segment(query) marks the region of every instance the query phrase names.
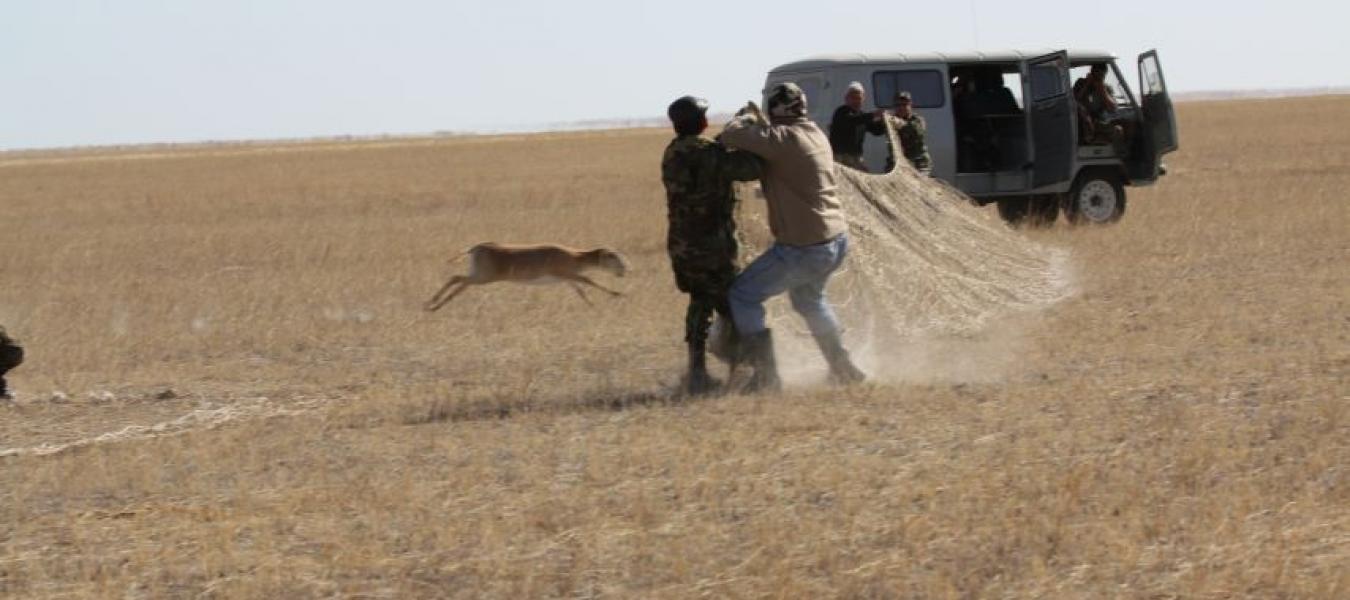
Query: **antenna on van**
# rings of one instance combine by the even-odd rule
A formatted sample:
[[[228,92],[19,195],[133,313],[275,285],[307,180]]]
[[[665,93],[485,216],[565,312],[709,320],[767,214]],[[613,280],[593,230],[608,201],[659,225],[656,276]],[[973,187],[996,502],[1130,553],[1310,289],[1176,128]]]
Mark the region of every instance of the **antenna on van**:
[[[979,50],[978,23],[976,0],[970,0],[971,21],[973,44],[973,49]]]

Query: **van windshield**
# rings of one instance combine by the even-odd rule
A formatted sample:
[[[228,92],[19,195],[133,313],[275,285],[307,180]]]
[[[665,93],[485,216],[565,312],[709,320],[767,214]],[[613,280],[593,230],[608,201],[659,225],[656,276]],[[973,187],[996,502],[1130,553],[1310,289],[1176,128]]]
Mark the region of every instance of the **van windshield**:
[[[1116,70],[1108,67],[1104,82],[1118,108],[1132,107],[1133,103],[1117,76]],[[1086,78],[1092,65],[1085,64],[1070,68],[1070,80],[1076,87],[1078,81]]]

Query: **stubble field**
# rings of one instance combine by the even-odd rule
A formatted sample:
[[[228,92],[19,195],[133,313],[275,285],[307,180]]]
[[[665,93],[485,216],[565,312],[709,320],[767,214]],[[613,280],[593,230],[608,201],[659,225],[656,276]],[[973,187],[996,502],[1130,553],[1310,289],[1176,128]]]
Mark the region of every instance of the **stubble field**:
[[[657,164],[668,134],[661,130],[0,155],[0,322],[25,343],[29,362],[9,375],[18,402],[0,405],[0,597],[404,597],[1341,598],[1350,590],[1350,97],[1179,104],[1182,151],[1169,157],[1170,174],[1155,188],[1130,188],[1129,210],[1115,227],[1030,230],[1025,235],[1071,254],[1077,294],[1046,310],[1007,318],[980,335],[916,343],[866,366],[886,382],[844,389],[804,384],[779,395],[680,400],[671,393],[682,368],[683,299],[674,288],[664,249],[665,208]],[[563,287],[492,286],[470,290],[436,314],[419,306],[457,268],[444,263],[471,244],[488,240],[614,247],[633,263],[618,300],[592,294],[594,309]]]

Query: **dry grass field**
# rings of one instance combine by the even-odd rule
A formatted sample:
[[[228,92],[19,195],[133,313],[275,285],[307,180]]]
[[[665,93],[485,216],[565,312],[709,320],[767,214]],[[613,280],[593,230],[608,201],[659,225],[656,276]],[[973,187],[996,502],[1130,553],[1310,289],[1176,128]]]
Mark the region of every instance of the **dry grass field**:
[[[682,367],[682,310],[664,252],[664,198],[657,168],[665,131],[633,130],[546,135],[0,155],[0,322],[25,343],[29,362],[9,375],[19,401],[0,405],[0,598],[560,597],[983,598],[1350,598],[1350,97],[1179,104],[1183,151],[1169,157],[1171,173],[1155,188],[1131,189],[1127,216],[1115,227],[1030,230],[1025,235],[1072,253],[1077,294],[1048,310],[1003,321],[984,338],[940,340],[946,359],[923,361],[923,347],[870,367],[888,382],[846,389],[798,385],[780,396],[725,396],[683,402],[671,394]],[[419,307],[455,268],[444,263],[473,243],[489,240],[611,246],[627,254],[634,270],[624,280],[599,276],[627,293],[589,307],[566,288],[499,285],[472,289],[435,314]]]

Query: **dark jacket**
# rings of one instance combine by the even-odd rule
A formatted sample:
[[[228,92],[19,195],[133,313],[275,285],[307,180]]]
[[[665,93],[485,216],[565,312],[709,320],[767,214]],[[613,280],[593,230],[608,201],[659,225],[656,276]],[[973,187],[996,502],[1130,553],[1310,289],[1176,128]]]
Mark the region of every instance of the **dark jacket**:
[[[834,112],[830,125],[829,143],[833,151],[838,154],[861,155],[863,151],[864,138],[866,134],[881,135],[885,134],[885,126],[883,121],[874,117],[872,113],[854,109],[846,105],[842,105]]]

